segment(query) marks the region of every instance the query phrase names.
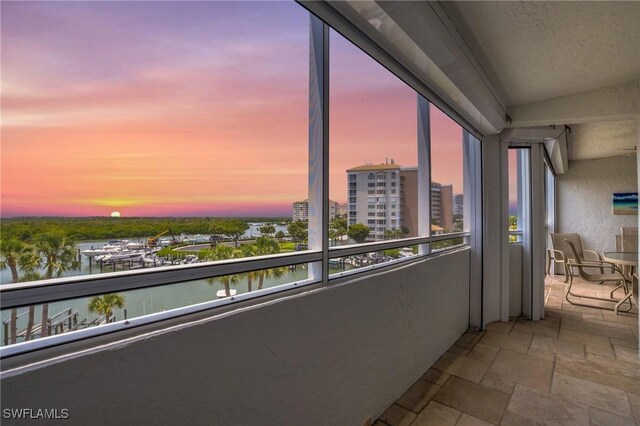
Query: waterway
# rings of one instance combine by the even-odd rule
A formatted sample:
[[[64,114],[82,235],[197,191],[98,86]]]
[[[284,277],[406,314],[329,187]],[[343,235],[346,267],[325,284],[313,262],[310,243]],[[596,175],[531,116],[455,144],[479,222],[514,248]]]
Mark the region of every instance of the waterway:
[[[101,272],[99,267],[95,261],[90,264],[89,260],[86,256],[81,256],[81,265],[80,269],[70,270],[63,273],[62,277],[97,274]],[[76,244],[76,248],[81,251],[88,249],[101,247],[109,242],[109,240],[92,240],[90,241],[81,241]],[[242,239],[258,238],[261,234],[259,228],[265,223],[250,223],[250,228],[243,234]],[[12,278],[9,269],[6,268],[0,272],[0,284],[12,283]],[[148,238],[122,238],[130,241],[128,242],[145,244]],[[280,225],[274,225],[276,232],[281,231],[287,233],[286,226]],[[203,234],[197,236],[207,239],[212,235],[209,234]],[[193,239],[196,235],[183,235],[188,240]],[[113,270],[110,269],[104,272],[110,272]],[[43,273],[44,269],[39,271]]]
[[[114,309],[114,314],[117,320],[136,317],[218,299],[216,292],[224,290],[224,286],[220,279],[202,279],[149,288],[118,292],[125,297],[124,307]],[[54,302],[49,304],[49,317],[69,309],[78,313],[79,320],[87,319],[89,322],[99,315],[89,311],[89,302],[91,297]],[[281,276],[265,278],[263,288],[269,288],[284,284],[307,279],[308,271],[306,265],[298,265],[295,269],[291,269]],[[81,269],[64,272],[64,276],[88,275],[100,273],[100,269],[94,261],[91,267],[87,258],[82,256]],[[231,284],[231,288],[236,290],[237,294],[248,293],[248,284],[246,275],[239,275],[237,282]],[[93,247],[100,247],[109,241],[103,240],[85,241],[78,243],[76,248],[81,251]],[[26,307],[18,310],[19,314],[26,313],[19,318],[18,325],[18,330],[25,329],[27,322]],[[260,235],[257,228],[262,224],[252,224],[251,228],[245,233],[245,238],[254,238]],[[3,270],[1,277],[1,283],[11,283],[11,276],[9,270]],[[38,324],[41,320],[42,305],[37,305],[35,311],[35,323]],[[0,320],[7,321],[10,317],[10,310],[3,310],[0,315]],[[4,327],[0,327],[0,342],[4,342]],[[129,238],[130,242],[143,242],[147,239]],[[254,279],[252,285],[252,290],[256,290],[258,286],[258,280]],[[285,227],[276,226],[276,231],[281,230]]]
[[[131,318],[218,299],[216,293],[220,290],[224,290],[224,286],[219,279],[204,279],[149,288],[118,292],[125,297],[125,303],[122,309],[115,308],[114,313],[117,320],[123,319],[126,311],[127,318]],[[96,318],[98,314],[89,312],[90,297],[54,302],[49,304],[49,317],[70,308],[73,312],[78,312],[79,320],[86,319],[90,321]],[[266,278],[263,287],[268,288],[296,281],[305,280],[308,276],[308,271],[306,267],[299,266],[294,270],[290,270],[281,277]],[[237,283],[231,284],[231,288],[236,290],[238,295],[248,292],[248,284],[245,276],[240,275]],[[37,305],[35,311],[35,324],[40,323],[42,305]],[[26,313],[18,322],[18,329],[25,329],[27,322]],[[10,310],[4,310],[1,314],[2,321],[8,320],[10,316]],[[0,341],[4,343],[4,326],[0,330]],[[258,284],[257,279],[252,284],[252,289],[256,291]],[[28,308],[19,308],[19,313],[26,312]]]

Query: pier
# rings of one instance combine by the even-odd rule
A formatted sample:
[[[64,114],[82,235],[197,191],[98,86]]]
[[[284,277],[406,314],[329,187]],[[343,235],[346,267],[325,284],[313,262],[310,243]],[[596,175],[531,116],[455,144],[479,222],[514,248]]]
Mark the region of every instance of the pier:
[[[46,322],[47,336],[60,334],[106,323],[106,315],[100,315],[93,319],[86,318],[80,319],[78,311],[68,308],[48,318]],[[28,309],[16,315],[16,324],[11,324],[11,319],[7,319],[2,322],[3,328],[3,345],[6,346],[13,342],[18,342],[36,339],[42,337],[42,321],[38,320],[31,324],[31,328],[29,331],[29,324],[23,328],[16,327],[21,318],[24,322],[29,311]],[[116,318],[114,314],[108,322],[115,322]],[[126,308],[124,316],[126,320]]]

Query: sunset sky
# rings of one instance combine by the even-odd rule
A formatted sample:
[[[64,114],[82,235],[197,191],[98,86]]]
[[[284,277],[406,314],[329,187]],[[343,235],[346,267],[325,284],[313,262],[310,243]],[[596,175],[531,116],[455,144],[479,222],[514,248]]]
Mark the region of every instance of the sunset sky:
[[[2,75],[1,216],[106,216],[116,209],[124,216],[200,216],[205,215],[290,216],[292,202],[307,198],[308,130],[309,13],[293,2],[7,2],[2,5],[1,71]],[[388,157],[405,166],[416,166],[416,93],[336,33],[331,34],[330,197],[338,202],[346,201],[346,169],[369,162],[381,163]],[[461,128],[437,110],[432,112],[433,180],[454,184],[454,192],[462,192]]]

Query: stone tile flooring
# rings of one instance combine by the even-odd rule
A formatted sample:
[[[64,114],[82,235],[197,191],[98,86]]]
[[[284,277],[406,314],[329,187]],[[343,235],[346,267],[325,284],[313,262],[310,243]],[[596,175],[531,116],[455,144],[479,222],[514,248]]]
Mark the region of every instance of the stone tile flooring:
[[[638,349],[638,320],[637,307],[632,313],[616,315],[608,310],[571,305],[563,298],[567,284],[547,278],[545,285],[545,320],[534,322],[514,318],[510,321],[490,323],[484,332],[468,331],[376,421],[375,426],[478,425],[640,425],[640,361]],[[572,290],[581,295],[608,295],[606,286],[581,283]]]

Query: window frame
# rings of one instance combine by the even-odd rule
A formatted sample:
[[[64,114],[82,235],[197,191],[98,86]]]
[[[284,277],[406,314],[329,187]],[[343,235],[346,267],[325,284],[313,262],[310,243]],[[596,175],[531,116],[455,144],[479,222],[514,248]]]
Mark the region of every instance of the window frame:
[[[429,101],[417,91],[416,111],[418,115],[417,143],[418,155],[418,217],[427,219],[419,220],[419,236],[406,238],[340,246],[329,245],[329,94],[329,26],[310,12],[310,33],[309,180],[309,250],[305,251],[185,265],[159,267],[149,269],[60,278],[24,283],[7,284],[0,286],[0,306],[2,310],[83,297],[87,297],[119,291],[147,288],[283,266],[309,264],[309,275],[307,279],[212,301],[142,316],[130,319],[6,346],[0,347],[0,359],[48,347],[156,322],[264,296],[312,284],[328,285],[332,280],[412,261],[421,260],[431,255],[431,243],[463,237],[464,244],[433,252],[434,254],[461,248],[467,248],[472,235],[471,231],[432,235],[430,224],[431,213],[430,138],[430,126]],[[329,275],[328,262],[337,258],[411,246],[419,247],[416,255]],[[379,181],[388,180],[384,172],[382,178],[367,176],[368,187],[376,188]],[[357,174],[349,174],[347,178],[347,191],[356,185]],[[393,173],[390,179],[394,188],[401,179]],[[350,223],[353,210],[349,207],[347,218]],[[464,200],[466,205],[468,199],[465,182]],[[473,161],[480,163],[480,156],[474,156]],[[468,131],[463,127],[464,141]],[[469,161],[465,150],[465,164]],[[396,194],[396,189],[391,189],[390,194]]]

